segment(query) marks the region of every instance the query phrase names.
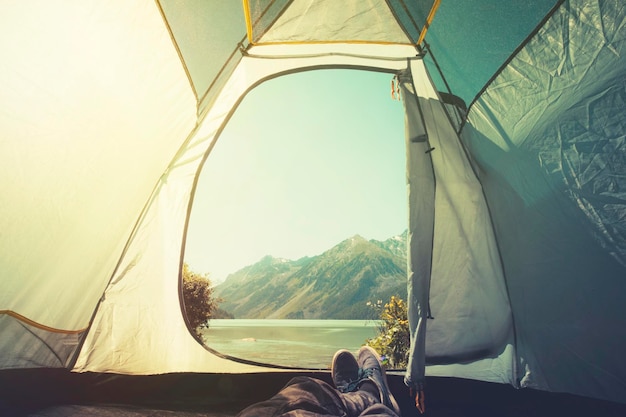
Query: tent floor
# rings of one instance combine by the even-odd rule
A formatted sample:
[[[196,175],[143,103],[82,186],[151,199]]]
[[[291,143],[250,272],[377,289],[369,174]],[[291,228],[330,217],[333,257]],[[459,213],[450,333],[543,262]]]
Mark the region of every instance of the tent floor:
[[[279,390],[296,373],[284,372],[256,374],[198,374],[188,373],[142,376],[133,376],[109,374],[74,373],[61,369],[0,370],[0,416],[83,416],[128,417],[145,416],[214,417],[233,416],[248,405],[269,398]],[[565,394],[558,394],[526,389],[518,390],[506,385],[451,378],[429,378],[427,382],[427,416],[455,417],[476,416],[486,417],[573,416],[616,417],[626,416],[626,405]],[[389,383],[402,409],[404,417],[420,415],[412,405],[401,374],[390,374]],[[329,372],[298,372],[297,375],[307,375],[330,381]]]

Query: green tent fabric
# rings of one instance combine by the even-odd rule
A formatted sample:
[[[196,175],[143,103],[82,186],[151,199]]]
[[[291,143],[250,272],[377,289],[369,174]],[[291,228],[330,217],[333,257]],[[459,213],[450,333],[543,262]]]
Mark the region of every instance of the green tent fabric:
[[[220,2],[166,1],[6,2],[0,15],[3,91],[0,95],[0,189],[4,198],[0,208],[0,369],[62,368],[77,372],[147,375],[186,372],[255,374],[278,371],[253,362],[235,361],[206,349],[192,336],[181,312],[180,279],[185,234],[195,186],[202,165],[243,96],[261,82],[287,73],[324,68],[350,68],[382,71],[397,76],[405,106],[409,213],[409,307],[412,335],[411,360],[405,379],[408,384],[421,382],[425,375],[459,377],[626,402],[626,345],[624,296],[626,292],[626,144],[626,7],[621,0],[583,1],[482,2],[318,0]]]

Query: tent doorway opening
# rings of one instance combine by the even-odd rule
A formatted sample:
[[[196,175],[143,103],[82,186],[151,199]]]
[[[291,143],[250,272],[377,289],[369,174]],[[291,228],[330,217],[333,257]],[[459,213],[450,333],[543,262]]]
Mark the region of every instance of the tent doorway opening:
[[[219,319],[211,319],[207,329],[202,330],[203,341],[208,347],[226,355],[257,362],[292,367],[327,368],[334,352],[340,348],[356,349],[376,333],[378,313],[375,306],[395,295],[406,299],[406,251],[404,235],[407,218],[403,105],[390,96],[392,74],[359,70],[325,69],[290,74],[264,82],[248,93],[228,123],[202,168],[195,195],[185,243],[185,261],[194,272],[208,275],[221,301]]]

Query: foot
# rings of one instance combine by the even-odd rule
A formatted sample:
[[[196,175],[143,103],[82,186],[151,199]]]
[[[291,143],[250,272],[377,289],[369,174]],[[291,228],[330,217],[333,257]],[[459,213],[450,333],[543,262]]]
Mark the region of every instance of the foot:
[[[336,352],[333,358],[331,370],[332,378],[336,388],[342,393],[355,391],[358,389],[359,377],[359,366],[353,354],[347,350],[343,349]]]
[[[378,353],[374,349],[369,346],[362,346],[358,353],[357,362],[361,369],[363,374],[367,380],[372,381],[378,389],[380,399],[381,403],[393,410],[398,415],[400,415],[399,407],[394,397],[389,389],[385,372],[380,361]]]

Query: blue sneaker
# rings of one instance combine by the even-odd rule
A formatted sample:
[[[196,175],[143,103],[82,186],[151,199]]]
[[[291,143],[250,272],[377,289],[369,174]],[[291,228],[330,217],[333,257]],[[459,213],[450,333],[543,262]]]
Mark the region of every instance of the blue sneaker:
[[[332,378],[336,388],[343,393],[356,391],[358,389],[359,379],[359,366],[353,354],[347,350],[343,349],[336,352],[333,358],[331,369]]]
[[[357,362],[361,369],[360,376],[361,382],[368,380],[372,381],[378,389],[381,403],[394,411],[397,415],[401,415],[399,407],[388,386],[386,374],[379,359],[380,355],[371,346],[364,346],[358,351]]]

